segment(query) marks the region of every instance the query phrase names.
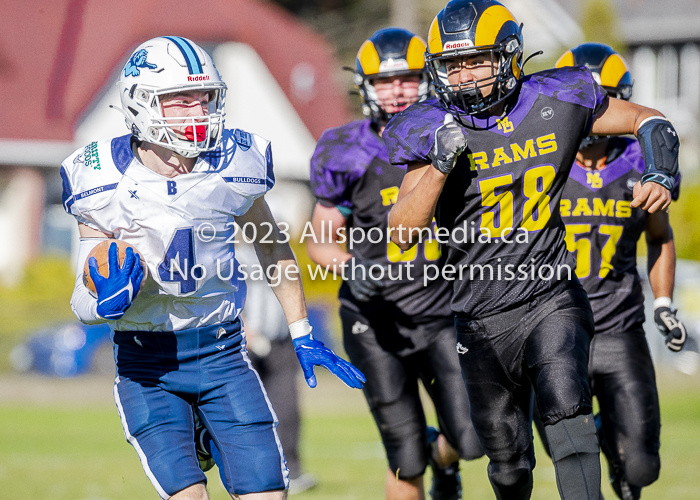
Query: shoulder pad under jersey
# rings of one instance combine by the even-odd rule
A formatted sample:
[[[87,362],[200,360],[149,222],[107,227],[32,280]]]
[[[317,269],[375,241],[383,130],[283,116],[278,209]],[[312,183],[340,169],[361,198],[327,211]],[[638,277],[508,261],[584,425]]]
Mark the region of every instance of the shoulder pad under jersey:
[[[204,154],[201,158],[210,164],[212,170],[219,174],[233,190],[242,195],[254,199],[263,195],[273,187],[275,182],[270,141],[259,136],[239,129],[226,129],[223,133],[221,146],[212,152]]]
[[[113,195],[126,170],[133,160],[133,154],[131,148],[131,134],[120,137],[94,142],[74,152],[61,165],[60,174],[62,178],[63,188],[62,199],[64,208],[68,213],[77,217],[81,220],[86,218],[85,212],[105,206]]]
[[[571,67],[567,67],[547,69],[527,76],[523,79],[521,91],[527,92],[532,91],[565,102],[589,108],[597,111],[607,98],[607,93],[594,79],[592,74],[586,67]]]
[[[364,175],[369,165],[375,157],[388,161],[385,147],[383,141],[371,127],[371,122],[368,118],[352,122],[336,127],[325,130],[322,134],[317,144],[310,163],[310,175],[311,185],[315,195],[319,198],[331,200],[335,203],[342,203],[347,200],[342,199],[348,187]]]
[[[405,110],[395,115],[386,126],[383,135],[389,157],[389,161],[393,164],[406,164],[412,162],[432,163],[428,156],[433,147],[435,138],[435,131],[444,124],[444,119],[447,112],[441,105],[437,97],[433,97],[421,102],[415,103]]]

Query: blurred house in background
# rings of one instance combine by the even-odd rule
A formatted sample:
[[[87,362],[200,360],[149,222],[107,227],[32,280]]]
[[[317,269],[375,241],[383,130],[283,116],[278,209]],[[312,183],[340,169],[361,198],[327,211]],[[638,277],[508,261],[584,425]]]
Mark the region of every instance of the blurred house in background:
[[[115,84],[128,54],[143,41],[159,35],[178,35],[192,39],[209,51],[228,86],[226,110],[228,127],[240,127],[272,140],[278,186],[271,194],[271,204],[285,204],[285,216],[293,228],[306,220],[313,202],[306,184],[309,160],[321,131],[349,120],[342,88],[334,81],[338,65],[328,42],[276,5],[255,0],[203,0],[194,3],[177,0],[167,2],[124,0],[117,2],[89,2],[85,0],[45,0],[34,2],[4,1],[0,35],[0,95],[4,96],[0,126],[0,242],[0,284],[11,284],[20,279],[25,262],[43,251],[71,252],[71,243],[77,239],[74,220],[61,207],[61,184],[58,169],[62,160],[76,149],[94,140],[127,134],[121,115],[107,106],[119,103]]]

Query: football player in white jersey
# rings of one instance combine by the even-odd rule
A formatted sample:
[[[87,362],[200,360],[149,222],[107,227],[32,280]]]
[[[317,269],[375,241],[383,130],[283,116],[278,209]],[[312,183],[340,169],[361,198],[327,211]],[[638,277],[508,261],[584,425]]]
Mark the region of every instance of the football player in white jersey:
[[[85,323],[111,322],[117,375],[113,391],[126,438],[136,449],[144,470],[162,499],[207,499],[206,477],[200,468],[194,444],[193,406],[211,435],[218,451],[217,465],[232,498],[269,500],[286,498],[288,472],[276,430],[277,420],[263,387],[248,358],[240,315],[245,299],[245,282],[235,258],[235,242],[242,237],[233,222],[238,223],[255,242],[256,251],[283,309],[307,383],[315,387],[314,365],[324,366],[351,387],[361,388],[364,375],[312,337],[296,261],[288,243],[289,235],[276,225],[263,196],[274,184],[270,143],[252,133],[224,129],[225,87],[209,55],[197,45],[182,37],[166,36],[146,41],[133,52],[120,75],[119,90],[129,135],[93,143],[69,156],[61,166],[64,208],[77,219],[81,237],[77,276],[71,305],[78,318]],[[120,265],[114,243],[109,250],[109,278],[100,277],[94,257],[88,262],[97,297],[93,297],[83,283],[82,269],[91,250],[107,237],[123,240],[137,249],[138,255],[129,249]],[[145,274],[139,255],[150,272]]]

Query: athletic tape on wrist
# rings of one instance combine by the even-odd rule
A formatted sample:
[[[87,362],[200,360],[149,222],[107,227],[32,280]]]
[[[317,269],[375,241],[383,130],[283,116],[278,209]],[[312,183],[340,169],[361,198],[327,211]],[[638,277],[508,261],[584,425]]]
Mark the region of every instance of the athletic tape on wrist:
[[[291,337],[294,339],[305,336],[311,333],[312,329],[308,317],[304,318],[288,325]]]
[[[668,297],[659,297],[654,300],[653,305],[654,310],[655,310],[660,307],[666,307],[671,308],[672,303],[672,299]]]

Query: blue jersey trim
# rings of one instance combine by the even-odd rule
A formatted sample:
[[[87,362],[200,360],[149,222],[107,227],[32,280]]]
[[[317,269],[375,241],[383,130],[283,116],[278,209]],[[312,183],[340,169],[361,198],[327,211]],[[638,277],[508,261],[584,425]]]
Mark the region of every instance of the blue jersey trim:
[[[74,200],[80,200],[93,195],[101,193],[107,191],[116,189],[119,183],[110,184],[93,188],[87,191],[85,191],[74,196]]]
[[[236,183],[258,184],[259,185],[263,184],[264,180],[259,178],[249,177],[223,177],[225,182]]]
[[[72,189],[69,181],[64,167],[62,166],[60,169],[60,175],[62,179],[62,201],[64,208],[66,212],[70,213],[70,209],[73,204],[75,200],[72,194]]]
[[[166,36],[165,38],[173,42],[180,50],[184,57],[190,74],[202,74],[203,72],[202,66],[194,49],[188,41],[180,37],[176,37]]]
[[[266,186],[268,190],[272,188],[275,182],[275,178],[273,170],[273,163],[271,149],[271,144],[268,144],[265,154],[266,164]]]
[[[120,137],[114,138],[111,143],[111,150],[113,162],[120,173],[124,174],[129,165],[134,157],[131,147],[131,135],[126,135]]]

